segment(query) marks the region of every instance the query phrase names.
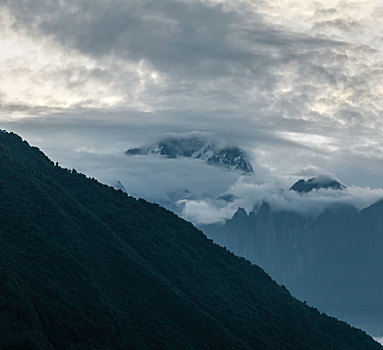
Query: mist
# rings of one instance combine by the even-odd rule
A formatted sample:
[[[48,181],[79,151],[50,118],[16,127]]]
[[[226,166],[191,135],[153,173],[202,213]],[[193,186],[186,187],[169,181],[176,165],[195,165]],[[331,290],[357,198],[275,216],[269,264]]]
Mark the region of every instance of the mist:
[[[181,209],[183,217],[197,224],[210,224],[218,222],[222,223],[231,218],[239,207],[244,208],[248,213],[258,207],[264,202],[268,203],[274,211],[284,210],[291,211],[314,217],[318,215],[326,208],[331,205],[339,203],[351,205],[359,210],[367,207],[383,198],[383,189],[373,189],[369,187],[349,186],[346,190],[321,189],[302,194],[289,190],[289,185],[280,181],[259,184],[251,177],[240,177],[222,196],[229,196],[233,200],[227,201],[220,199],[207,198],[196,200],[180,199],[177,203]]]

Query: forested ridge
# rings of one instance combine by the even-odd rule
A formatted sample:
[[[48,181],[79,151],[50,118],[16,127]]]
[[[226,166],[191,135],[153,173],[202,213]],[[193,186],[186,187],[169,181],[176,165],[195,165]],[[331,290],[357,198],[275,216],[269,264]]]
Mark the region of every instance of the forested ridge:
[[[160,206],[127,195],[73,170],[64,169],[56,165],[35,147],[31,147],[17,135],[3,131],[0,138],[0,349],[243,349],[309,349],[344,350],[383,349],[380,345],[363,332],[325,315],[292,297],[286,289],[279,286],[260,268],[216,245],[192,225]]]

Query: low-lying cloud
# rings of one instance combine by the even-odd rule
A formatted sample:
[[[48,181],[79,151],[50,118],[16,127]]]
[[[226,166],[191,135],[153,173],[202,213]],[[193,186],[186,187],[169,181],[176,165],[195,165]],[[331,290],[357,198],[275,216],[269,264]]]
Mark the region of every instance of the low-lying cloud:
[[[287,209],[314,215],[330,204],[338,202],[350,204],[359,209],[364,208],[383,197],[383,190],[378,186],[373,188],[353,182],[361,178],[360,174],[368,175],[366,182],[375,183],[371,180],[376,176],[375,185],[380,183],[379,163],[373,160],[336,157],[330,158],[309,147],[303,147],[298,143],[277,137],[266,128],[261,126],[254,130],[243,130],[227,119],[227,124],[219,123],[219,117],[210,114],[209,122],[195,117],[194,126],[204,126],[206,128],[192,129],[187,119],[180,117],[171,125],[158,115],[150,113],[122,112],[110,115],[110,122],[103,120],[103,113],[89,115],[85,110],[81,120],[60,115],[35,120],[23,119],[6,123],[6,128],[18,132],[32,144],[41,147],[54,161],[58,161],[61,166],[75,169],[108,184],[113,185],[120,181],[129,194],[162,204],[174,210],[185,218],[196,224],[205,224],[224,221],[232,217],[238,207],[243,207],[248,212],[263,201],[267,201],[275,210]],[[201,129],[203,135],[210,135],[224,144],[235,144],[242,147],[248,152],[255,174],[243,176],[238,172],[207,165],[203,160],[182,158],[178,159],[168,159],[154,155],[126,156],[125,151],[130,148],[154,143],[169,135],[185,135],[198,134]],[[301,195],[288,190],[298,179],[316,176],[321,173],[334,173],[348,189],[343,191],[321,190]],[[299,161],[308,166],[298,167]],[[365,168],[360,166],[361,161],[365,162]],[[302,159],[296,160],[298,154]],[[231,133],[227,134],[228,126]]]
[[[350,205],[360,210],[378,201],[383,199],[383,189],[372,189],[368,187],[349,186],[346,190],[319,189],[305,194],[300,194],[294,191],[289,191],[288,188],[279,182],[267,183],[260,184],[252,183],[250,178],[246,179],[240,177],[230,188],[225,194],[233,196],[234,200],[227,202],[220,199],[216,199],[208,198],[196,200],[189,200],[185,199],[177,202],[182,211],[182,216],[187,219],[197,224],[209,224],[219,222],[223,222],[232,217],[239,207],[244,208],[248,213],[258,207],[264,202],[269,203],[272,209],[277,211],[282,210],[295,211],[305,215],[314,216],[319,214],[328,206],[339,203]]]

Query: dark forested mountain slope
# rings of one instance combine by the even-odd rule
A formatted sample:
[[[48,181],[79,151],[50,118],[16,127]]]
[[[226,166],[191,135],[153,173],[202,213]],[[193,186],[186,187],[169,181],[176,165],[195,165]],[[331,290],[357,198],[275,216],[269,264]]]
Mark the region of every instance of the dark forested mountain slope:
[[[135,199],[74,171],[69,171],[56,166],[37,149],[22,141],[17,135],[1,132],[0,141],[0,349],[279,349],[381,349],[381,346],[364,333],[325,315],[293,298],[285,288],[280,287],[261,269],[217,246],[191,225],[159,206]]]

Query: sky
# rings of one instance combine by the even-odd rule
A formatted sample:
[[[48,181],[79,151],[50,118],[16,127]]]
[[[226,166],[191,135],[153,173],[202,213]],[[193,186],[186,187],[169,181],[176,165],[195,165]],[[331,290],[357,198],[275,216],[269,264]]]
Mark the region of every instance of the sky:
[[[383,197],[383,117],[383,1],[352,0],[346,1],[311,0],[239,1],[215,0],[22,0],[0,0],[0,128],[16,132],[65,167],[74,168],[109,184],[121,181],[129,193],[162,203],[174,203],[185,218],[197,223],[207,223],[226,220],[239,205],[250,211],[256,200],[267,199],[286,206],[308,207],[289,192],[281,192],[301,177],[308,178],[321,173],[333,175],[350,189],[340,195],[323,191],[314,203],[327,202],[341,196],[345,202],[357,202],[361,208]],[[248,153],[255,171],[254,177],[247,177],[210,167],[201,162],[184,159],[166,160],[153,157],[125,157],[126,149],[156,142],[169,133],[205,132],[226,143],[240,146]],[[228,193],[237,198],[229,203],[220,200],[221,196]]]

